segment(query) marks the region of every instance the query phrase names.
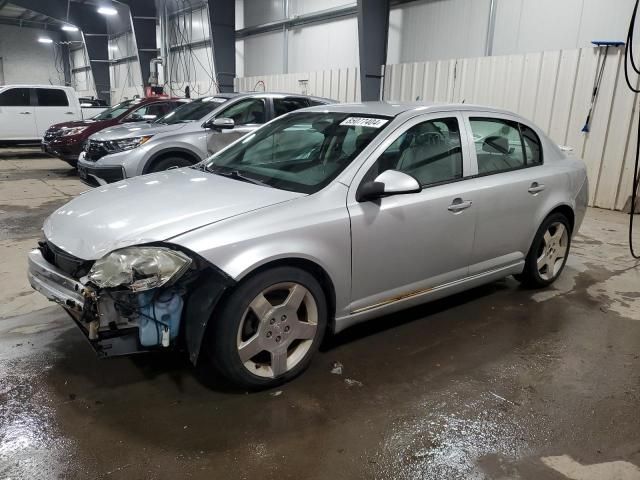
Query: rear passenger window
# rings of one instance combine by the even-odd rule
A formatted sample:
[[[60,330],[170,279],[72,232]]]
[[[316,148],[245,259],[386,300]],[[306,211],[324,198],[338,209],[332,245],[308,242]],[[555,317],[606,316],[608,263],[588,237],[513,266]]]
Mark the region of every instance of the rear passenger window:
[[[30,106],[30,94],[28,88],[12,88],[0,93],[0,106]]]
[[[526,165],[518,124],[510,121],[497,119],[469,118],[477,157],[479,175],[494,173],[520,168]]]
[[[298,98],[290,98],[275,98],[273,99],[275,114],[276,117],[299,109],[309,107],[308,103],[306,99]]]
[[[445,118],[436,120],[428,121],[413,126],[399,136],[378,159],[372,170],[368,172],[367,177],[372,179],[387,170],[391,169],[398,170],[413,176],[424,186],[455,180],[462,177],[462,156],[459,127],[457,119],[453,118]]]
[[[38,88],[36,90],[38,102],[38,106],[69,106],[66,94],[63,90],[57,89]]]

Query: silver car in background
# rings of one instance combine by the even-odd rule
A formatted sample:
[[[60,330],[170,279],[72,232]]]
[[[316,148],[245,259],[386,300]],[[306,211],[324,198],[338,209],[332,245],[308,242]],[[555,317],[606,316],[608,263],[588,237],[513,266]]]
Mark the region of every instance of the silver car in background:
[[[195,166],[130,179],[85,193],[54,212],[44,223],[45,240],[29,256],[29,277],[33,287],[65,307],[100,354],[108,356],[173,346],[185,347],[192,362],[205,361],[239,386],[251,389],[269,387],[290,379],[305,369],[327,331],[338,332],[354,324],[512,275],[528,285],[542,287],[557,279],[566,263],[572,236],[579,228],[587,208],[588,186],[584,162],[563,152],[536,127],[518,115],[492,108],[467,105],[394,105],[381,103],[339,104],[301,110],[280,117]]]
[[[335,102],[329,99],[301,95],[257,92],[247,93],[224,93],[198,99],[177,109],[152,123],[134,123],[105,129],[91,136],[78,160],[78,174],[85,183],[94,186],[110,183],[135,176],[195,164],[272,119],[298,109]]]

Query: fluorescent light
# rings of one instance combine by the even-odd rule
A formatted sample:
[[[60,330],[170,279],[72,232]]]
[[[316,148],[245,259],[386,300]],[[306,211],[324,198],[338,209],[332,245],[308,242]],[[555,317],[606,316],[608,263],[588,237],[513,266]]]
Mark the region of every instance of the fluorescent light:
[[[63,31],[76,32],[79,30],[78,27],[76,27],[72,25],[63,25],[62,28]]]
[[[53,43],[53,40],[51,38],[43,37],[39,37],[38,40],[38,42],[42,43],[49,44]]]
[[[111,15],[115,15],[117,14],[117,10],[115,8],[109,7],[101,7],[99,8],[98,8],[97,12],[101,14],[111,16]]]

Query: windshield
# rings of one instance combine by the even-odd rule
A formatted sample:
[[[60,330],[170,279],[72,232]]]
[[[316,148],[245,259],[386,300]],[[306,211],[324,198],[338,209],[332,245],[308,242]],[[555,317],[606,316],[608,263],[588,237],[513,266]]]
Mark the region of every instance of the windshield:
[[[228,98],[220,97],[204,97],[183,105],[164,116],[156,120],[155,123],[169,124],[184,123],[200,120],[215,109],[228,100]]]
[[[331,182],[379,133],[391,119],[383,117],[362,116],[348,113],[298,112],[282,117],[269,124],[217,154],[204,162],[203,168],[211,172],[276,188],[310,194],[318,191]]]
[[[122,102],[100,113],[91,119],[98,120],[104,120],[116,118],[123,114],[132,107],[132,106],[141,102],[141,99],[130,99]]]

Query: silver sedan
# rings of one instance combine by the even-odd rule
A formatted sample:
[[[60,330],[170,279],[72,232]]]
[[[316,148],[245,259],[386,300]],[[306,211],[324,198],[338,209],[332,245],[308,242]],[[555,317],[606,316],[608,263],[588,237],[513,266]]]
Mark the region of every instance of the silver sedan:
[[[327,331],[337,332],[360,322],[512,275],[530,286],[543,287],[558,279],[567,259],[572,236],[578,230],[586,210],[588,187],[584,162],[563,152],[534,125],[517,115],[485,106],[369,103],[315,107],[294,112],[272,121],[195,166],[128,179],[81,195],[53,213],[44,224],[45,239],[30,254],[29,276],[32,286],[67,309],[101,356],[175,347],[184,349],[193,362],[206,362],[243,388],[266,388],[293,378],[306,368]]]

